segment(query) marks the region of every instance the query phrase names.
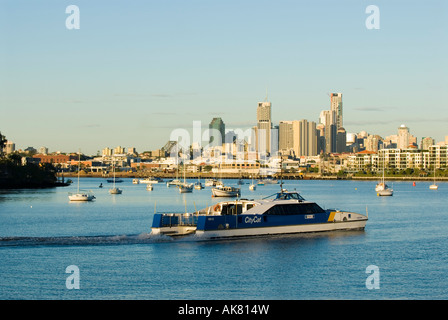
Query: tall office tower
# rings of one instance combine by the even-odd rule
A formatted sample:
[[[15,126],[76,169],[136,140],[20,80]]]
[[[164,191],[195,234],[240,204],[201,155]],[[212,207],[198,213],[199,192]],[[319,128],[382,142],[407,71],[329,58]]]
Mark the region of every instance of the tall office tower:
[[[225,125],[221,118],[219,117],[215,117],[217,118],[213,118],[209,125],[210,133],[210,138],[209,142],[210,146],[222,146],[222,145],[225,141]],[[217,130],[218,132],[214,131]]]
[[[336,114],[334,111],[330,110],[323,110],[320,115],[320,123],[324,125],[325,144],[325,148],[324,152],[327,153],[336,152],[336,139],[337,135],[336,120]]]
[[[335,114],[335,121],[336,129],[343,127],[343,110],[342,97],[342,93],[331,93],[330,97],[331,103],[331,109]]]
[[[294,147],[294,138],[293,121],[280,121],[279,124],[279,150],[282,154],[286,155],[290,155]]]
[[[336,144],[336,152],[338,153],[342,153],[347,151],[346,143],[347,139],[346,138],[346,132],[344,128],[343,127],[339,127],[337,131]]]
[[[266,101],[264,102],[259,102],[257,109],[257,118],[258,146],[258,152],[263,153],[269,154],[271,150],[271,136],[270,132],[272,127],[271,118],[271,103]]]
[[[320,154],[325,152],[325,128],[324,124],[320,123],[316,125],[317,139],[317,154]]]
[[[317,130],[317,126],[315,122],[312,121],[308,123],[308,156],[316,156],[318,153],[318,141]]]
[[[317,137],[316,122],[309,122],[305,119],[297,121],[293,121],[294,139],[294,152],[296,157],[305,156],[313,156],[317,155]]]
[[[397,148],[400,149],[407,149],[409,145],[410,139],[410,135],[409,130],[403,123],[398,129],[398,135]]]

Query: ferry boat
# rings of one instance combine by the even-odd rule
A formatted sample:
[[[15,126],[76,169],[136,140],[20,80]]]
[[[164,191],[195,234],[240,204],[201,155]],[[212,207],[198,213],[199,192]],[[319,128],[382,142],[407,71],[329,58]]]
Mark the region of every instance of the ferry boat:
[[[363,230],[368,219],[367,215],[351,212],[330,209],[324,210],[315,202],[307,201],[297,192],[292,192],[282,189],[279,193],[260,200],[253,200],[243,199],[222,201],[201,210],[191,213],[156,213],[154,216],[151,235],[183,236],[191,234],[209,239],[285,234],[332,231],[339,230]]]

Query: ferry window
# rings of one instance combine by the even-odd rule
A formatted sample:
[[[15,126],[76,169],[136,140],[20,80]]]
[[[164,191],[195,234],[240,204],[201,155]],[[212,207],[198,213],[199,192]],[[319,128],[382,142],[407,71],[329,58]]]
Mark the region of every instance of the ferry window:
[[[252,208],[253,206],[254,208],[254,204],[247,204],[246,206],[246,210],[248,210]]]
[[[226,215],[230,214],[229,211],[229,206],[227,205],[222,205],[221,215]]]
[[[230,215],[241,214],[242,212],[242,204],[236,204],[238,205],[232,204],[226,204],[228,205],[223,205],[221,213],[221,215]]]
[[[314,203],[300,203],[302,204],[282,205],[276,205],[270,208],[265,214],[268,215],[288,215],[307,214],[323,213],[324,211],[321,207]]]

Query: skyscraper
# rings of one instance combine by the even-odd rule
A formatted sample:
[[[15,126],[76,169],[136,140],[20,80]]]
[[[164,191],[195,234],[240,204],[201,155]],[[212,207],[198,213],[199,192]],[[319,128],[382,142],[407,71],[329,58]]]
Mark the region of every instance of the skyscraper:
[[[335,120],[336,130],[342,127],[343,127],[343,110],[342,97],[342,93],[331,93],[330,97],[331,103],[331,111],[333,111],[335,115]]]
[[[398,135],[397,148],[400,149],[406,149],[409,147],[410,137],[409,129],[403,124],[398,128]]]
[[[280,121],[279,126],[279,150],[281,150],[283,154],[290,154],[292,150],[295,157],[308,156],[315,156],[318,152],[318,144],[316,124],[315,122],[309,122],[304,119],[303,120],[285,121]]]
[[[339,127],[337,131],[336,144],[336,152],[338,153],[342,153],[347,151],[346,144],[346,132],[344,128],[343,127]]]
[[[259,102],[257,109],[257,129],[258,139],[258,152],[269,154],[270,153],[271,147],[271,130],[272,126],[271,117],[271,102],[264,101],[266,102]]]
[[[320,123],[324,125],[324,133],[325,147],[323,151],[326,153],[336,152],[336,139],[337,135],[336,122],[336,115],[335,111],[329,110],[323,110],[320,115]]]
[[[279,124],[279,149],[282,153],[283,154],[290,154],[294,147],[294,138],[293,121],[280,121]]]
[[[210,146],[222,146],[222,145],[225,141],[225,125],[221,118],[219,117],[215,117],[217,118],[213,118],[209,125],[210,134],[210,138],[209,142]],[[217,132],[213,130],[217,130],[219,132]]]

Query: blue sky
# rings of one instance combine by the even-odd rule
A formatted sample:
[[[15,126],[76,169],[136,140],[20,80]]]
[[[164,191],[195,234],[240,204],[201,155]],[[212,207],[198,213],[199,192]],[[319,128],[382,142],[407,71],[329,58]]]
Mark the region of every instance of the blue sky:
[[[365,131],[383,136],[394,134],[402,123],[406,124],[419,141],[426,135],[441,141],[448,132],[448,106],[446,101],[448,61],[448,3],[444,0],[420,1],[354,1],[284,1],[243,0],[161,1],[48,1],[0,0],[0,131],[19,148],[46,146],[52,151],[95,153],[105,147],[136,147],[138,151],[157,149],[164,145],[175,128],[191,129],[193,121],[201,121],[205,130],[213,117],[222,117],[228,129],[255,126],[257,101],[264,101],[267,87],[274,121],[306,119],[317,122],[320,111],[330,107],[328,92],[343,92],[344,127],[349,132]],[[80,8],[80,30],[69,30],[65,27],[66,7],[73,4]],[[380,30],[370,30],[365,27],[366,7],[372,4],[380,8]]]

